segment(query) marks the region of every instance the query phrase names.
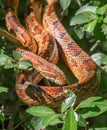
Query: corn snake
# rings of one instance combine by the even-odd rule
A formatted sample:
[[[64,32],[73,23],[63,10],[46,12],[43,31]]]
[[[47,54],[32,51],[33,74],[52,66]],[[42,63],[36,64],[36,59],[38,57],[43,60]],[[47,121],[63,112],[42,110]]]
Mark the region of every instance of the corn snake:
[[[32,15],[27,18],[27,19],[31,21],[30,25],[27,24],[27,28],[28,28],[28,26],[30,27],[29,28],[35,31],[34,29],[35,25],[32,26],[31,22],[32,23],[34,24],[36,22],[37,26],[35,27],[37,27],[42,30],[40,31],[43,32],[43,36],[39,36],[39,38],[43,39],[43,38],[45,39],[44,44],[42,40],[40,41],[38,38],[37,40],[38,37],[37,34],[36,35],[36,37],[35,35],[36,32],[37,33],[37,32],[38,31],[34,32],[34,40],[37,36],[36,40],[38,41],[39,40],[40,48],[43,50],[39,51],[38,50],[38,55],[45,57],[48,61],[48,58],[50,62],[52,61],[53,63],[57,63],[58,59],[58,52],[55,40],[50,37],[49,35],[38,22],[39,21],[35,21],[35,19],[37,19],[37,17],[33,15],[32,17]],[[33,72],[23,71],[23,72],[19,74],[16,85],[17,89],[18,87],[19,96],[23,101],[24,99],[24,95],[25,95],[25,99],[27,99],[27,103],[29,101],[29,97],[26,95],[24,94],[24,90],[25,89],[23,89],[25,85],[24,84],[21,84],[21,90],[19,88],[21,82],[20,83],[20,78],[21,76],[21,81],[22,81],[24,78],[25,82],[26,85],[26,75],[33,75],[34,78],[35,77],[36,75],[36,79],[37,80],[33,79],[33,81],[32,80],[32,76],[27,76],[27,79],[31,81],[35,83],[39,82],[41,79],[42,78],[40,74],[39,74],[33,70]],[[6,15],[6,21],[8,30],[10,30],[10,29],[14,31],[21,42],[22,42],[22,40],[24,35],[21,35],[21,31],[18,30],[17,27],[21,27],[20,23],[18,23],[17,16],[16,18],[14,12],[10,9]],[[23,92],[22,96],[21,96],[21,92],[19,92],[20,91],[23,91],[22,94]],[[52,51],[49,52],[47,49],[47,48]],[[48,56],[45,55],[45,53],[49,53],[48,54]],[[30,39],[25,39],[26,41]],[[54,46],[53,44],[52,42],[54,42]],[[32,21],[30,20],[31,18],[32,20]],[[49,54],[51,52],[53,53]],[[59,78],[61,79],[60,76]],[[27,23],[27,21],[25,22]],[[49,47],[48,45],[49,43]],[[29,79],[30,77],[31,79]],[[44,38],[45,37],[47,38]]]
[[[14,14],[12,9],[8,9],[8,12],[6,14],[6,24],[9,31],[13,30],[14,34],[15,33],[19,40],[22,44],[24,47],[29,48],[29,50],[30,50],[35,53],[37,49],[37,45],[35,40],[30,36],[26,29],[22,26],[21,25],[18,21],[15,15]]]
[[[57,40],[60,47],[63,52],[64,58],[71,71],[72,71],[79,81],[78,83],[72,85],[62,86],[43,86],[35,85],[29,82],[28,81],[24,84],[23,89],[19,89],[22,88],[21,83],[18,87],[16,91],[21,99],[28,104],[33,105],[47,105],[52,107],[56,107],[60,105],[60,104],[64,99],[67,95],[64,92],[64,90],[70,89],[74,91],[78,96],[78,100],[84,99],[88,97],[93,95],[97,91],[98,87],[98,82],[96,78],[96,66],[95,64],[89,56],[77,45],[69,35],[60,22],[57,16],[56,15],[55,10],[54,3],[51,3],[46,10],[43,17],[43,24],[45,29]],[[27,51],[21,50],[22,51],[18,50],[21,52],[22,58],[30,60],[35,66],[35,60],[34,62],[33,54]],[[22,79],[26,76],[22,74],[19,78],[18,80],[22,82]],[[25,100],[22,96],[26,94],[30,96],[29,101],[25,96]],[[20,95],[21,93],[25,92],[22,95],[21,97]],[[29,95],[29,92],[27,91],[31,91],[31,94]],[[30,33],[32,33],[32,30],[29,30]],[[34,26],[35,28],[35,24],[31,26]],[[47,78],[51,78],[50,76]],[[57,70],[56,72],[53,73],[57,73]],[[33,15],[29,16],[32,17],[32,16]],[[45,63],[44,60],[43,63]],[[48,64],[47,61],[46,64]],[[41,70],[38,71],[41,72]],[[47,74],[49,72],[48,70]],[[28,21],[29,23],[29,18]],[[55,69],[56,71],[56,66]]]

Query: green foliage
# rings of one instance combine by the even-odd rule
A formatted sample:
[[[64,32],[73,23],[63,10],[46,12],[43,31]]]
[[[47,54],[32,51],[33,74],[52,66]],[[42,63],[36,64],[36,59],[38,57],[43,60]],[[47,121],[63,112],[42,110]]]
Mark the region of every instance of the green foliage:
[[[103,62],[102,63],[103,58],[107,55],[106,54],[99,52],[96,53],[91,56],[91,57],[95,62],[99,67]]]
[[[77,130],[77,124],[74,113],[72,106],[67,112],[66,116],[65,117],[65,122],[63,128],[63,130]]]
[[[13,58],[8,56],[9,55],[1,54],[0,55],[0,66],[4,66],[5,69],[16,68],[25,70],[24,69],[32,70],[33,68],[32,63],[31,65],[30,61],[26,60],[17,61],[19,60],[21,56],[19,52],[13,51]]]
[[[82,25],[84,31],[86,31],[92,34],[93,36],[94,34],[97,39],[102,41],[103,39],[104,41],[107,33],[107,29],[106,20],[107,22],[106,18],[107,20],[106,15],[107,5],[103,5],[102,7],[98,8],[97,6],[86,5],[82,6],[80,9],[79,8],[76,12],[74,16],[74,18],[73,16],[70,22],[70,25]],[[100,35],[102,36],[99,36],[98,34],[98,30],[99,30]],[[100,32],[104,32],[102,33],[100,33]]]
[[[19,52],[15,51],[13,51],[13,56],[16,61],[18,61],[21,56],[21,54]]]
[[[66,101],[62,102],[61,109],[61,113],[57,113],[52,109],[45,106],[39,106],[31,107],[26,110],[28,113],[33,115],[34,116],[39,117],[41,123],[40,124],[39,128],[46,128],[46,130],[49,125],[51,126],[55,125],[54,126],[58,124],[62,124],[63,126],[62,130],[78,130],[77,125],[82,127],[86,127],[86,123],[85,119],[88,118],[100,115],[105,112],[107,112],[107,100],[103,99],[103,98],[98,96],[89,98],[86,100],[82,102],[75,107],[74,106],[75,102],[74,97],[75,94],[74,93],[69,91],[69,97],[64,100]]]
[[[77,123],[75,115],[75,113],[72,106],[74,105],[75,101],[74,99],[75,95],[73,92],[70,91],[68,92],[69,96],[62,104],[61,107],[61,112],[60,114],[55,112],[54,110],[45,106],[39,106],[31,107],[26,110],[28,113],[33,115],[34,116],[40,117],[41,121],[39,128],[41,125],[41,128],[45,128],[50,125],[51,126],[59,124],[63,124],[63,128],[61,129],[66,130],[66,129],[68,130],[72,130],[70,129],[77,130]]]
[[[69,96],[69,98],[65,99],[66,100],[62,103],[61,107],[61,111],[62,113],[66,111],[68,108],[73,106],[76,100],[76,96],[72,91],[68,90],[67,93]]]
[[[11,64],[12,60],[9,56],[2,54],[0,54],[0,66],[8,64]]]
[[[7,88],[0,86],[0,93],[5,92],[7,93],[8,92],[8,88]]]
[[[29,113],[36,116],[50,116],[55,115],[55,112],[50,108],[43,106],[39,106],[35,107],[31,107],[26,111]]]
[[[25,69],[32,70],[33,68],[33,67],[30,61],[26,60],[21,60],[23,61],[19,61],[18,66],[19,69]]]
[[[85,108],[83,111],[80,111],[81,116],[85,119],[91,117],[97,116],[105,112],[107,112],[107,100],[102,99],[102,97],[92,97],[82,102],[78,105],[76,109],[80,108],[78,109]]]
[[[60,0],[60,3],[64,11],[65,10],[69,7],[69,6],[71,2],[71,0],[65,0],[67,1],[63,0]]]
[[[105,5],[101,7],[96,10],[96,13],[100,15],[104,15],[105,12],[106,14],[107,8],[107,4],[105,4]]]
[[[5,120],[5,118],[3,114],[4,113],[0,113],[0,121],[1,121]]]
[[[89,24],[84,25],[84,26],[83,30],[89,32],[89,33],[93,32],[97,23],[97,20],[92,20],[94,21],[87,23]]]

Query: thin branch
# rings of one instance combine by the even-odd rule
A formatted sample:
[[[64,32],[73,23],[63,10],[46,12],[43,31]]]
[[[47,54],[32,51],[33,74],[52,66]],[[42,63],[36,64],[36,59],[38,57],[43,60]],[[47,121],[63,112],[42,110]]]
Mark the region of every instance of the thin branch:
[[[13,115],[12,115],[8,125],[7,130],[13,130],[14,121],[16,114],[16,113]]]
[[[2,130],[6,129],[4,127],[4,121],[1,121],[2,123],[1,122],[2,126]]]
[[[82,8],[82,2],[81,4],[80,0],[77,0],[77,2],[80,8],[81,6]]]
[[[8,124],[7,129],[8,130],[13,130],[14,121],[19,110],[20,104],[19,100],[18,100],[15,105],[16,112],[15,110],[15,112],[12,116]]]
[[[98,39],[92,47],[91,46],[90,52],[93,52],[96,48],[98,45],[100,41]]]
[[[13,43],[16,43],[17,45],[21,45],[20,41],[14,36],[8,32],[4,30],[1,28],[0,29],[0,35],[3,36]]]
[[[22,124],[26,119],[25,119],[21,121],[17,124],[17,125],[13,127],[13,130],[14,130]]]

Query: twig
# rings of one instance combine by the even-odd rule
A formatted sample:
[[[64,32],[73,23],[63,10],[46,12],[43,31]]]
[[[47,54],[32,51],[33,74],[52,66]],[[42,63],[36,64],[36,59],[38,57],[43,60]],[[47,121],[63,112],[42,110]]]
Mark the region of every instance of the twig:
[[[4,118],[4,106],[3,104],[0,108],[0,112]],[[2,130],[6,129],[5,128],[4,121],[6,120],[1,120],[1,122]]]
[[[82,2],[81,4],[80,0],[77,0],[77,2],[80,8],[81,6],[82,8]]]
[[[18,39],[14,36],[1,28],[0,29],[0,35],[5,37],[6,38],[10,41],[17,44],[17,45],[21,45]]]
[[[17,124],[17,125],[13,127],[13,130],[14,130],[22,124],[26,119],[23,120]]]
[[[7,130],[13,130],[14,121],[16,114],[15,112],[14,116],[13,114],[10,120],[8,125]]]
[[[90,52],[93,52],[96,48],[98,45],[100,41],[98,40],[97,40],[90,50]]]
[[[15,110],[15,112],[12,116],[8,124],[7,129],[8,130],[13,130],[14,120],[19,110],[20,104],[19,100],[18,100],[15,105],[16,112]]]
[[[2,121],[2,130],[4,130],[4,121]]]
[[[88,130],[89,128],[89,122],[86,122],[86,125],[85,130]]]

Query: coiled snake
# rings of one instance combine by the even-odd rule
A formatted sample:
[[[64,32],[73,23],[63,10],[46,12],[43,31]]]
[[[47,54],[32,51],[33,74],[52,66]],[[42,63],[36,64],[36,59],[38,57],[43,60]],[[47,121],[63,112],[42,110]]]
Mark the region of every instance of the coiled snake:
[[[39,47],[37,55],[32,53],[33,52],[28,46],[28,48],[31,52],[20,49],[16,50],[20,52],[23,59],[28,60],[32,63],[35,69],[35,70],[32,71],[34,72],[22,71],[17,78],[16,85],[16,91],[18,95],[21,99],[24,102],[30,105],[46,105],[52,107],[56,107],[60,106],[61,102],[67,97],[65,90],[72,90],[77,96],[77,98],[78,102],[91,96],[95,94],[98,89],[99,83],[96,74],[96,66],[92,59],[88,56],[88,54],[81,49],[75,42],[67,32],[66,30],[59,20],[55,11],[55,1],[49,1],[47,0],[48,4],[48,6],[43,15],[43,27],[37,19],[37,18],[33,9],[26,19],[26,24],[28,32],[28,34],[30,34],[32,39],[35,39],[37,46]],[[60,50],[63,55],[63,58],[66,63],[66,64],[73,73],[78,80],[78,83],[73,84],[71,85],[65,85],[66,83],[66,78],[64,74],[55,64],[57,63],[58,59],[58,52],[56,42],[57,41]],[[13,13],[12,13],[8,11],[6,15],[6,22],[9,29],[11,28],[16,34],[20,41],[21,38],[20,37],[26,38],[24,37],[26,36],[19,33],[18,26],[22,27],[17,22],[13,22],[16,21],[15,15],[13,18]],[[42,78],[42,76],[55,83],[59,85],[53,86],[47,86],[37,85],[37,84]],[[29,78],[29,74],[33,75],[36,79],[39,74],[39,80],[35,80],[35,83],[32,78],[30,80]],[[47,56],[47,53],[49,48],[50,52]],[[34,2],[31,6],[33,8]],[[23,30],[23,34],[26,32],[24,31]],[[36,0],[36,5],[38,5]],[[32,73],[34,73],[35,72],[34,76]],[[48,62],[53,62],[51,63]],[[39,72],[40,74],[37,73]]]

